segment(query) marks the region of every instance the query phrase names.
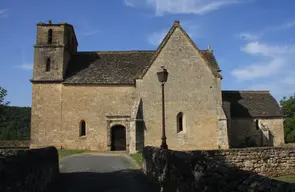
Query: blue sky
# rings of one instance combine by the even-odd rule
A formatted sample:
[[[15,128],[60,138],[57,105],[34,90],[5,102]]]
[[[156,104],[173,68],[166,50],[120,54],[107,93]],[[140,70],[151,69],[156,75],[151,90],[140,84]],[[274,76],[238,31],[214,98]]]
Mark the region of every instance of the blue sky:
[[[0,86],[8,90],[7,100],[14,106],[31,106],[31,84],[28,80],[32,77],[33,47],[35,43],[37,22],[47,22],[50,18],[53,23],[66,22],[74,25],[79,44],[78,51],[119,50],[145,50],[156,49],[158,45],[173,23],[177,19],[192,38],[200,49],[206,49],[209,43],[221,68],[223,77],[222,88],[228,90],[270,90],[277,100],[295,94],[295,14],[294,10],[295,0],[163,0],[117,0],[99,1],[95,0],[71,1],[52,0],[48,1],[32,0],[25,1],[21,0],[1,0],[0,7]]]

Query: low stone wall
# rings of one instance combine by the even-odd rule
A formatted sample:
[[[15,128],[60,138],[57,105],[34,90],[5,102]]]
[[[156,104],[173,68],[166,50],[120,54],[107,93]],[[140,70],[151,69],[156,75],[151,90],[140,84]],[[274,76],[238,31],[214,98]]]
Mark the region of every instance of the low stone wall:
[[[29,148],[30,142],[30,140],[0,140],[0,147],[15,148]]]
[[[161,184],[164,191],[203,191],[210,192],[220,191],[218,192],[232,191],[295,191],[295,184],[290,184],[270,179],[266,177],[253,172],[254,171],[271,175],[287,175],[294,172],[295,166],[293,162],[295,149],[291,148],[259,148],[243,149],[223,150],[201,151],[182,152],[178,151],[164,150],[152,147],[145,147],[143,151],[143,170],[148,177]]]
[[[34,191],[39,192],[43,191],[54,181],[58,178],[59,173],[58,156],[57,149],[53,147],[47,147],[47,148],[27,150],[0,150],[0,191],[7,192],[13,192],[17,191],[26,192],[30,192]]]

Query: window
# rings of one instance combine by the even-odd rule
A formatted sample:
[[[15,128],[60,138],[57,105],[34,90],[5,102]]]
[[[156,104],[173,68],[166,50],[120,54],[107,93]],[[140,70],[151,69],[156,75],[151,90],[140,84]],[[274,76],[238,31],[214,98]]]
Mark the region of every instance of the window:
[[[80,136],[85,136],[86,134],[86,124],[84,120],[83,119],[80,123]]]
[[[50,29],[48,31],[48,44],[52,44],[52,35],[53,31],[54,30]]]
[[[46,60],[46,70],[45,68],[46,72],[49,72],[51,67],[51,60],[52,59],[48,58]]]
[[[259,120],[257,119],[255,120],[256,130],[259,130]]]
[[[183,131],[183,114],[181,111],[179,114],[178,112],[177,119],[177,131],[178,133],[182,131]]]

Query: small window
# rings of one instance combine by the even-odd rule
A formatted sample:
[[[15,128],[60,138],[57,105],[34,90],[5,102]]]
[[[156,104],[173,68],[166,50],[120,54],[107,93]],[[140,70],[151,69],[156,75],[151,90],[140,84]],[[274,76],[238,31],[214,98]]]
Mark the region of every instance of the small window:
[[[80,136],[85,136],[86,134],[86,124],[84,120],[83,119],[80,123]]]
[[[181,111],[179,114],[178,112],[177,119],[177,131],[178,133],[182,131],[183,131],[183,114]]]
[[[51,60],[52,59],[48,58],[46,60],[46,72],[49,72],[51,67]]]
[[[54,30],[50,29],[48,31],[48,44],[52,44],[52,37],[53,31]]]
[[[257,118],[255,121],[256,130],[259,130],[259,120]]]

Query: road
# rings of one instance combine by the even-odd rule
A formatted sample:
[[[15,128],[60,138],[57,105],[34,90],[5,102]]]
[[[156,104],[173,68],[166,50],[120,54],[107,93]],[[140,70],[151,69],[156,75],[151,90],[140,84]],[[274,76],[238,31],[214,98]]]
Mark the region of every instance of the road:
[[[64,158],[60,163],[60,168],[61,176],[58,182],[49,189],[49,191],[66,192],[128,192],[155,192],[160,191],[159,187],[151,183],[139,169],[134,160],[126,154],[120,153],[88,153],[86,154],[75,155]]]

